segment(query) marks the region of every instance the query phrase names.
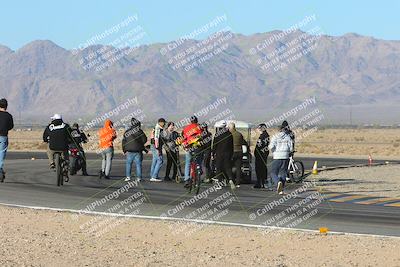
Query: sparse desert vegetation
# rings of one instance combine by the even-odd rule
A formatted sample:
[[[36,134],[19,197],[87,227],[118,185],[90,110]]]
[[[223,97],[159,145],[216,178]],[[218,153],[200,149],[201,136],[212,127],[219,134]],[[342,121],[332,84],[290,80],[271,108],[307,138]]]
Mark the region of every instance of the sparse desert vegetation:
[[[370,154],[374,157],[400,157],[399,149],[400,145],[400,129],[319,129],[311,132],[301,131],[297,133],[296,149],[298,153],[305,154],[336,155],[368,156]],[[42,130],[34,130],[29,131],[23,130],[18,131],[14,130],[10,132],[10,141],[9,150],[32,151],[45,150],[46,146],[42,141]],[[93,151],[97,148],[97,134],[95,130],[88,133],[92,136],[92,141],[84,147],[87,149]],[[251,137],[253,146],[258,135],[254,131]],[[119,139],[115,145],[116,150],[120,150]],[[278,130],[272,129],[268,131],[271,136]],[[150,129],[145,129],[146,133],[149,137]]]

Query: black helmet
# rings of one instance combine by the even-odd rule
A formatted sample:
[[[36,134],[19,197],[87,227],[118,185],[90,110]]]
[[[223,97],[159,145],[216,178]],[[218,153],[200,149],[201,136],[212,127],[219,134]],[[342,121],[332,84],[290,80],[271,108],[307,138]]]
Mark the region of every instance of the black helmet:
[[[132,118],[131,121],[131,125],[134,126],[139,126],[140,128],[141,124],[140,121],[135,118]]]
[[[197,117],[193,115],[193,116],[190,117],[190,122],[193,123],[198,123],[198,118]]]

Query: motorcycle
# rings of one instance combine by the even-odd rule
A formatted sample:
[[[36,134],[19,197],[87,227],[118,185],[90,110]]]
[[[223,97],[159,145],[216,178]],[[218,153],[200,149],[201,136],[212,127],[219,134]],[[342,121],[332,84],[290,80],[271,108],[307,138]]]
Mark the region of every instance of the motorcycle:
[[[70,175],[75,175],[78,171],[82,169],[84,158],[83,160],[83,156],[81,150],[75,146],[69,146],[70,164]]]

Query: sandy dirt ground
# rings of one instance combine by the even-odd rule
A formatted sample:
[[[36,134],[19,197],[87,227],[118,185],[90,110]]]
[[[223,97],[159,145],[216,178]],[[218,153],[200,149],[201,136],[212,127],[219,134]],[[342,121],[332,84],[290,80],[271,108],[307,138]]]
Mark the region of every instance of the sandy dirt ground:
[[[219,266],[223,265],[228,266],[400,266],[400,238],[333,235],[324,236],[318,233],[309,233],[289,231],[277,231],[265,233],[255,229],[221,226],[204,226],[188,236],[174,234],[171,228],[171,222],[136,219],[125,220],[99,237],[91,236],[81,231],[80,226],[92,218],[91,216],[81,215],[76,219],[72,219],[70,213],[15,208],[0,206],[0,266]]]
[[[360,167],[323,171],[317,175],[313,175],[308,179],[319,181],[318,185],[321,189],[336,192],[375,196],[400,198],[400,165],[386,165],[382,166]]]
[[[400,148],[400,129],[317,129],[316,131],[312,130],[306,131],[302,130],[298,130],[296,139],[297,144],[296,149],[299,155],[311,155],[352,156],[367,158],[371,154],[373,158],[400,159],[398,151]],[[9,133],[10,141],[9,150],[16,150],[33,151],[40,150],[45,150],[46,146],[42,141],[42,130],[25,131],[19,130],[14,130]],[[87,151],[95,151],[98,147],[97,133],[94,131],[90,131],[93,140],[88,144],[84,146]],[[254,131],[251,138],[253,146],[258,136]],[[115,147],[118,152],[121,148],[120,142],[116,142]],[[269,130],[270,135],[274,134],[277,130]],[[149,137],[150,129],[144,129]],[[121,129],[121,137],[124,130]],[[243,132],[245,137],[248,136]]]

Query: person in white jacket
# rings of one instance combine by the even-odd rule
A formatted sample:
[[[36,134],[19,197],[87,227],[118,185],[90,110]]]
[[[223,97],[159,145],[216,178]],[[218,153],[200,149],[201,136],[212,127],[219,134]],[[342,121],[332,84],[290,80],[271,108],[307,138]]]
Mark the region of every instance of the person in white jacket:
[[[277,192],[281,195],[283,194],[283,190],[286,179],[287,170],[288,166],[289,158],[290,155],[293,151],[293,142],[291,137],[288,132],[287,127],[282,125],[279,132],[273,136],[269,145],[269,149],[273,154],[273,161],[271,165],[271,176],[274,183],[277,187]]]

